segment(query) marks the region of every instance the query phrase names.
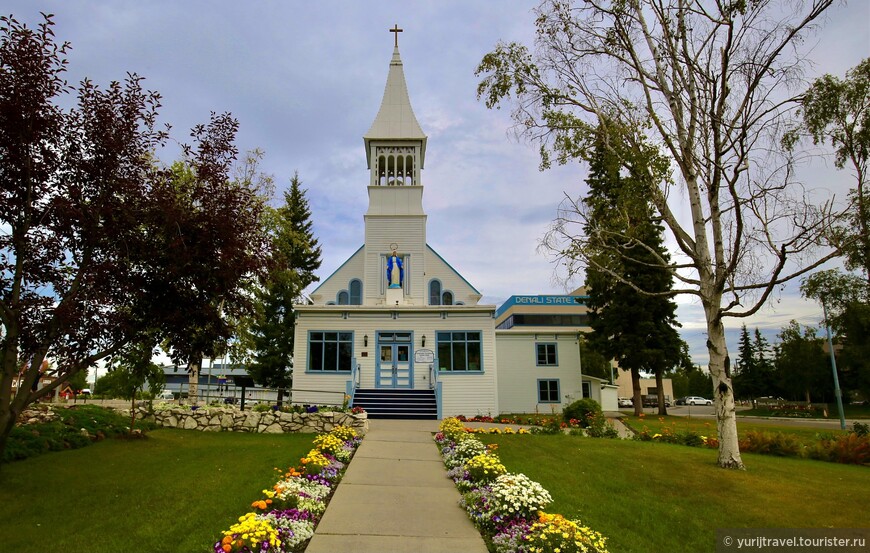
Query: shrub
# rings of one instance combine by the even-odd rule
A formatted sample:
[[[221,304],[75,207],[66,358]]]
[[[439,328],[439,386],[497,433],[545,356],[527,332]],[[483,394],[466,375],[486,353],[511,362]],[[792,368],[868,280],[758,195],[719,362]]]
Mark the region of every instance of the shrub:
[[[800,456],[803,446],[796,436],[782,433],[774,433],[759,431],[747,431],[739,441],[739,446],[741,451],[745,451],[780,456]]]
[[[865,465],[870,464],[870,437],[850,433],[845,435],[841,435],[828,439],[821,440],[807,449],[807,456],[814,459],[849,464]]]
[[[599,414],[591,415],[588,420],[589,424],[587,431],[587,435],[591,437],[602,438],[618,438],[619,436],[618,432],[611,422],[606,420],[602,413],[597,413]]]
[[[856,421],[854,421],[851,430],[852,433],[858,436],[866,436],[870,435],[870,425]]]
[[[585,398],[576,401],[565,407],[562,414],[565,422],[569,422],[573,419],[579,420],[580,425],[585,428],[590,426],[593,417],[601,416],[602,412],[600,404],[592,398]]]

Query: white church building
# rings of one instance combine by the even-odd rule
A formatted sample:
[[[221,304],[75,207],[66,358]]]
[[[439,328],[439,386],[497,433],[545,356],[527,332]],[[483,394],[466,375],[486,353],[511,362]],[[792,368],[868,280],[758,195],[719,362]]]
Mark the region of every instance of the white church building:
[[[426,157],[427,139],[412,110],[397,44],[393,52],[383,99],[375,120],[364,136],[365,155],[369,170],[368,207],[364,214],[365,234],[362,246],[310,294],[312,305],[296,305],[296,318],[293,387],[293,403],[335,403],[335,395],[348,394],[353,405],[363,406],[371,416],[440,418],[455,415],[495,414],[520,410],[527,412],[543,398],[541,412],[548,412],[578,398],[582,376],[578,355],[566,351],[562,368],[550,366],[547,380],[562,382],[555,388],[548,382],[542,389],[532,373],[527,396],[520,401],[507,399],[524,396],[511,385],[504,401],[499,400],[500,383],[515,384],[514,375],[536,370],[536,333],[526,334],[528,359],[512,354],[509,359],[497,360],[496,305],[479,304],[482,294],[428,244],[421,177]],[[509,331],[512,352],[523,350],[517,330]],[[556,342],[552,327],[547,344]],[[578,330],[567,331],[576,338]],[[569,396],[558,392],[571,389]]]

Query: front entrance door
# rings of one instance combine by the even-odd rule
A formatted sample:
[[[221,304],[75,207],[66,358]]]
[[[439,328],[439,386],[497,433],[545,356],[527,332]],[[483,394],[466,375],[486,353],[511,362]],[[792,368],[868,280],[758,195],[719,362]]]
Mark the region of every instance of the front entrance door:
[[[377,388],[413,388],[412,341],[410,332],[390,332],[378,332],[378,361],[376,377]]]

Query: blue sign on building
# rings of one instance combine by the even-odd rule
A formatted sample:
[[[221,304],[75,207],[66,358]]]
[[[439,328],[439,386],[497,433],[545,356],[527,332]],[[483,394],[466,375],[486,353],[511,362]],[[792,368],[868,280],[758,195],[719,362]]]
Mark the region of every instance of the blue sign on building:
[[[513,306],[518,305],[564,306],[570,306],[585,305],[585,299],[589,296],[553,295],[523,295],[519,296],[515,295],[507,299],[496,311],[496,318]]]

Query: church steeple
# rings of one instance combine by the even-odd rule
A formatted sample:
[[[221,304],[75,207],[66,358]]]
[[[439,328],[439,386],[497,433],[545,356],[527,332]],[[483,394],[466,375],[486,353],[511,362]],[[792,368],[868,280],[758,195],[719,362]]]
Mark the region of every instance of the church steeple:
[[[384,94],[380,108],[374,122],[364,137],[368,167],[371,173],[370,186],[421,186],[420,173],[424,163],[427,137],[423,132],[414,114],[409,98],[397,42],[398,32],[403,31],[397,26],[389,31],[395,33],[396,38]]]

